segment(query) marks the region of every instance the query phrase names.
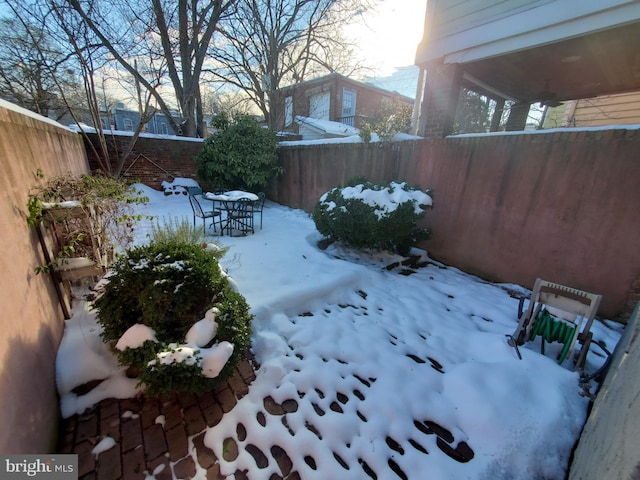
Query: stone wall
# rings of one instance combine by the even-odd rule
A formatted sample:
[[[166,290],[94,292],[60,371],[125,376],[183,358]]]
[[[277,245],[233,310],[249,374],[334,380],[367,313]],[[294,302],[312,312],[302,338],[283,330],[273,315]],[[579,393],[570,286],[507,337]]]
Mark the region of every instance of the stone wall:
[[[0,100],[0,160],[2,171],[0,178],[0,223],[3,229],[3,240],[0,244],[0,303],[3,307],[3,314],[0,318],[0,395],[3,403],[0,412],[0,453],[47,453],[55,447],[59,410],[55,379],[55,365],[57,349],[63,334],[64,320],[53,283],[48,275],[35,275],[34,269],[45,262],[36,231],[27,225],[27,204],[30,188],[38,183],[40,174],[47,178],[65,174],[78,175],[89,171],[82,140],[79,135],[47,119]]]

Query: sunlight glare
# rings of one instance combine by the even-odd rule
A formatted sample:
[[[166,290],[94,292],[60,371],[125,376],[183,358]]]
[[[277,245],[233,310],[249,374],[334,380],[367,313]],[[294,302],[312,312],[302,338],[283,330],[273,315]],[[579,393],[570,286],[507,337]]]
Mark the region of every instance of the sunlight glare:
[[[417,46],[422,38],[426,5],[427,0],[384,0],[375,10],[362,15],[362,22],[351,25],[344,30],[348,37],[356,40],[360,48],[360,58],[367,65],[375,68],[377,73],[385,75],[393,72],[394,68],[410,65],[414,65]]]

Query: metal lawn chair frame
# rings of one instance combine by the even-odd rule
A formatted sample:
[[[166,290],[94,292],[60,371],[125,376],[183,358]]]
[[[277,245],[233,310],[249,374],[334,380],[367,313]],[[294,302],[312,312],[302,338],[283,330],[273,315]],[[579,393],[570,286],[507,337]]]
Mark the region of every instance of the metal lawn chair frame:
[[[528,308],[520,314],[518,326],[513,335],[519,346],[534,339],[536,331],[535,326],[536,320],[543,309],[548,307],[555,320],[564,323],[576,328],[568,344],[568,355],[572,354],[577,340],[583,346],[576,355],[574,361],[575,368],[579,369],[583,368],[592,338],[590,330],[602,298],[602,295],[590,293],[559,284],[537,278],[535,282]]]
[[[257,195],[258,196],[258,200],[253,202],[252,206],[252,210],[254,214],[260,214],[260,229],[262,229],[262,221],[264,205],[266,198],[266,194],[263,192],[258,192]]]
[[[228,231],[229,236],[233,236],[233,231],[238,231],[242,234],[255,233],[254,228],[254,214],[252,205],[254,201],[247,198],[241,198],[234,200],[226,200],[222,202],[227,215],[225,224],[222,228],[223,234],[225,229]]]
[[[212,202],[212,210],[204,210],[194,194],[188,194],[193,213],[193,218],[194,228],[196,225],[196,217],[202,218],[203,222],[203,231],[206,236],[206,220],[209,218],[213,219],[212,224],[215,233],[216,231],[215,223],[217,218],[222,230],[221,216],[222,218],[221,211],[215,208]]]

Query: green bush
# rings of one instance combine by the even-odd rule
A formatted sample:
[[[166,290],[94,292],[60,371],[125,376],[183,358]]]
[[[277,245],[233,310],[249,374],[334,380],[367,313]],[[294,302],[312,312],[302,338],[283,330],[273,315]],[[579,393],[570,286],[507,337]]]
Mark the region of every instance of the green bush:
[[[202,376],[202,370],[198,362],[200,358],[199,354],[199,350],[195,350],[191,361],[187,361],[167,363],[158,362],[156,354],[150,362],[146,364],[140,373],[140,381],[147,386],[145,393],[150,396],[157,396],[166,395],[176,392],[185,392],[197,394],[210,390],[217,383],[211,379],[207,379]],[[174,352],[180,349],[180,345],[176,344],[171,344],[164,347],[163,351],[168,352]]]
[[[155,395],[177,391],[197,393],[210,389],[230,375],[250,345],[251,327],[251,316],[244,297],[232,290],[226,277],[222,275],[215,256],[199,245],[168,241],[134,248],[117,259],[103,289],[93,305],[102,329],[103,340],[114,345],[130,327],[141,323],[152,330],[157,341],[146,341],[138,348],[114,349],[120,363],[140,372],[140,382],[145,384],[148,394]],[[186,335],[193,324],[204,318],[207,311],[215,307],[219,311],[215,319],[218,326],[216,337],[207,346],[224,341],[234,344],[233,354],[218,377],[212,379],[194,375],[194,371],[200,372],[199,365],[182,365],[178,362],[168,365],[152,365],[158,354],[175,344],[184,344]],[[167,376],[175,377],[169,382]]]
[[[263,127],[250,115],[238,115],[231,119],[224,113],[215,118],[212,124],[217,131],[204,141],[203,149],[197,158],[198,165],[197,172],[199,178],[205,183],[209,183],[222,190],[237,189],[252,191],[265,190],[283,169],[278,165],[277,148],[277,138],[275,133]]]
[[[431,197],[417,188],[411,188],[405,183],[392,182],[387,185],[377,185],[362,179],[354,179],[344,187],[337,187],[324,194],[317,203],[313,213],[313,219],[319,232],[332,241],[340,241],[356,248],[384,249],[406,255],[417,242],[429,238],[431,230],[417,226],[418,220],[423,217],[426,208],[431,205]]]
[[[359,135],[364,143],[369,143],[372,137],[372,133],[377,133],[381,142],[391,142],[398,133],[408,133],[411,131],[412,111],[412,106],[395,99],[390,102],[385,100],[381,102],[377,109],[373,113],[368,120],[360,128]]]

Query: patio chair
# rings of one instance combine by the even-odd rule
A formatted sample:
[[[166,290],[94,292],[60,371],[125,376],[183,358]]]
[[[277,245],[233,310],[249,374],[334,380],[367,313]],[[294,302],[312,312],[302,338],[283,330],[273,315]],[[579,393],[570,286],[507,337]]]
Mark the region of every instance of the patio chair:
[[[266,199],[266,194],[263,192],[258,192],[257,195],[258,196],[258,200],[253,202],[251,207],[252,209],[253,214],[255,215],[259,213],[260,215],[260,229],[262,229],[262,220],[264,204]]]
[[[204,210],[195,195],[189,193],[189,200],[192,208],[193,214],[194,228],[196,225],[196,217],[202,218],[203,222],[203,231],[206,236],[206,219],[213,218],[212,225],[215,233],[216,229],[215,223],[217,218],[222,230],[221,216],[222,218],[221,211],[215,208],[213,202],[211,210]]]
[[[229,235],[232,236],[234,231],[240,231],[243,235],[249,232],[254,233],[254,213],[252,209],[252,200],[245,198],[241,198],[236,200],[229,200],[223,201],[224,208],[227,214],[226,222],[223,231],[227,229]]]
[[[544,355],[544,342],[559,342],[564,345],[558,357],[558,363],[562,364],[571,354],[577,340],[582,346],[574,359],[574,365],[576,369],[583,369],[592,338],[590,329],[603,296],[586,292],[537,278],[527,309],[523,314],[522,309],[523,302],[521,300],[518,326],[513,335],[518,346],[533,340],[539,335],[542,339],[541,351]]]

